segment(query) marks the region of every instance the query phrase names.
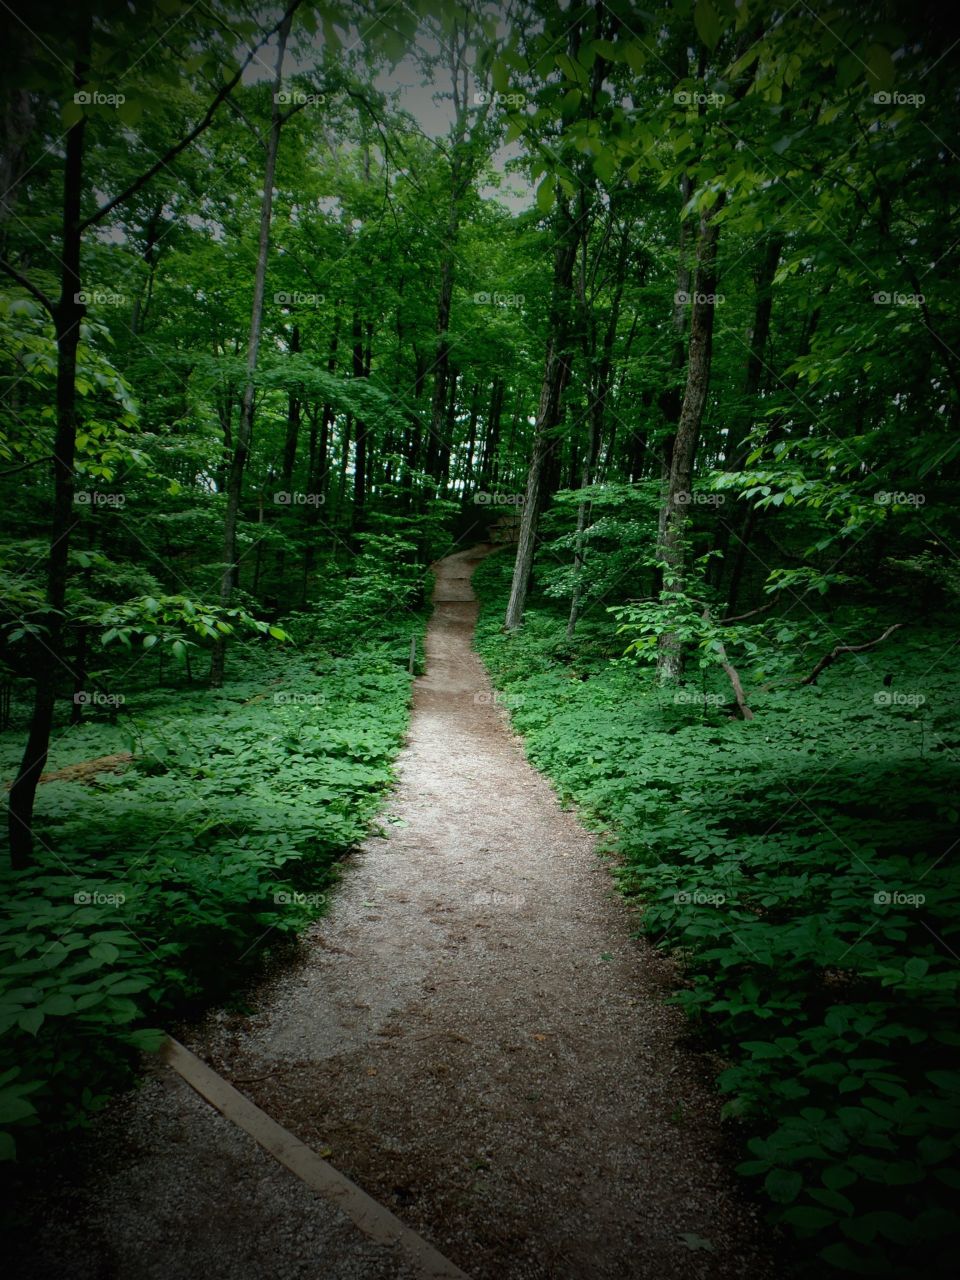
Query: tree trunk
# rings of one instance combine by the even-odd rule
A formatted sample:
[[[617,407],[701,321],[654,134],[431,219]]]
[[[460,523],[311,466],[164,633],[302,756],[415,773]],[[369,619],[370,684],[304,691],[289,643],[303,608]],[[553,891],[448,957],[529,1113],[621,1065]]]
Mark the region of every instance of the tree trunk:
[[[557,204],[558,232],[554,263],[554,275],[550,321],[542,382],[510,596],[504,624],[506,629],[515,630],[521,626],[532,569],[542,494],[545,463],[555,442],[551,434],[560,423],[562,398],[570,367],[567,345],[570,327],[570,297],[578,238],[582,231],[582,223],[574,223],[566,200],[559,194]]]
[[[220,606],[225,609],[229,604],[238,572],[237,531],[244,474],[252,439],[255,392],[254,380],[257,369],[263,319],[265,284],[270,242],[274,178],[282,123],[282,117],[278,101],[282,83],[282,67],[293,14],[287,13],[278,30],[278,46],[273,87],[270,134],[268,140],[260,218],[259,236],[246,364],[246,375],[234,448],[227,483],[227,508],[225,516],[223,551],[224,564],[220,590]],[[210,684],[218,688],[223,683],[225,659],[225,641],[219,638],[214,646],[211,663]]]
[[[617,258],[616,281],[610,312],[604,333],[601,351],[597,353],[595,328],[591,324],[592,302],[588,303],[585,286],[581,290],[580,299],[585,315],[585,322],[582,328],[584,340],[584,354],[587,367],[588,415],[588,438],[582,466],[581,489],[587,489],[593,482],[605,424],[607,398],[609,394],[614,347],[625,280],[625,272],[630,242],[628,228],[624,227]],[[566,632],[567,642],[573,640],[579,615],[582,585],[582,575],[586,552],[585,531],[592,503],[583,500],[578,505],[574,566],[574,582]]]
[[[499,436],[504,398],[505,384],[498,375],[493,381],[480,461],[478,470],[477,487],[485,491],[491,486],[493,467],[499,444]]]
[[[658,558],[666,564],[661,592],[662,599],[682,591],[685,562],[684,541],[691,495],[693,468],[710,377],[716,282],[716,251],[719,228],[714,218],[724,203],[722,194],[707,213],[701,214],[688,354],[686,386],[672,454],[668,490],[661,517],[662,533]],[[661,681],[677,680],[682,676],[683,654],[677,637],[668,633],[660,636],[657,672]]]
[[[73,527],[74,463],[76,444],[76,384],[77,353],[84,308],[77,300],[80,292],[81,208],[85,119],[81,119],[67,131],[64,172],[60,296],[53,316],[57,347],[55,400],[56,426],[53,454],[53,481],[54,491],[43,622],[48,630],[44,641],[34,644],[35,691],[32,716],[25,749],[8,797],[8,824],[11,864],[15,870],[30,865],[33,855],[33,815],[37,785],[46,763],[55,705],[57,679],[63,642],[63,611],[65,607],[70,533]],[[86,18],[78,35],[74,77],[76,90],[83,88],[89,54],[90,23]]]
[[[740,471],[745,464],[749,447],[743,439],[752,425],[756,410],[756,398],[761,386],[772,311],[772,287],[783,244],[783,236],[771,235],[767,239],[762,258],[755,276],[756,290],[753,322],[748,340],[743,383],[743,409],[729,429],[725,448],[724,469],[728,471]],[[723,574],[724,562],[732,531],[729,521],[720,520],[713,548],[722,554],[711,562],[713,584],[718,586]]]
[[[291,491],[301,422],[301,403],[298,392],[294,389],[289,392],[287,420],[281,469],[281,482],[280,487],[282,491]],[[289,353],[294,356],[301,351],[300,332],[299,327],[294,323],[289,344]]]

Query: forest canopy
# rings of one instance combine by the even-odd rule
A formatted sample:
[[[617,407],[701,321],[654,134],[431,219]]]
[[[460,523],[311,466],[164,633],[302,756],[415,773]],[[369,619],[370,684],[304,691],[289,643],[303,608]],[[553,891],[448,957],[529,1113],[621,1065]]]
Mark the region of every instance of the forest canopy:
[[[950,684],[960,607],[960,297],[956,288],[960,69],[948,6],[892,0],[550,3],[546,0],[291,0],[286,4],[34,0],[5,7],[0,218],[0,708],[13,896],[5,1035],[20,1038],[7,1086],[10,1123],[28,1132],[49,1093],[84,1117],[113,1085],[113,1051],[78,1049],[68,1027],[120,1026],[124,1053],[151,1042],[147,1029],[211,990],[202,970],[224,937],[238,956],[265,919],[258,906],[279,864],[328,866],[362,834],[390,778],[423,628],[427,567],[452,547],[491,539],[504,547],[483,569],[480,649],[542,768],[621,839],[624,890],[651,903],[644,927],[680,946],[693,968],[681,1002],[722,1059],[731,1118],[758,1144],[742,1171],[763,1185],[778,1223],[819,1240],[831,1265],[883,1275],[885,1253],[949,1235],[948,1198],[957,1191],[955,1034],[941,1027],[956,991],[956,683]],[[144,960],[125,933],[49,877],[127,882],[149,867],[133,923],[162,953]],[[694,862],[745,895],[734,925],[754,949],[721,948],[683,886]],[[182,785],[243,797],[231,832],[214,817],[161,836]],[[39,959],[66,930],[114,989],[82,992]],[[93,758],[116,767],[68,802],[40,779]],[[212,895],[173,939],[159,925],[188,883]],[[765,839],[779,809],[821,803],[817,819]],[[876,1104],[836,1118],[836,1095],[873,1088]],[[874,912],[873,891],[902,895],[887,915]],[[321,757],[333,782],[304,797]],[[879,858],[876,882],[849,879]]]

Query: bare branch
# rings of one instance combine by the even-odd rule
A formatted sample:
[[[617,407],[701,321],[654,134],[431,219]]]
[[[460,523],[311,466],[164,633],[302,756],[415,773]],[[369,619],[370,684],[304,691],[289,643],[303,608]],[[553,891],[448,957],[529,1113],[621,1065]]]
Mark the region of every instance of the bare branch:
[[[0,478],[6,477],[17,473],[23,470],[49,462],[53,460],[53,455],[46,455],[42,457],[22,462],[12,467],[6,469],[0,472]]]
[[[902,622],[889,626],[877,640],[859,645],[838,645],[821,659],[808,677],[801,681],[801,685],[814,685],[822,671],[836,661],[838,657],[845,653],[858,653],[874,648],[887,638],[890,634],[904,625]]]
[[[0,259],[0,268],[31,294],[44,308],[53,319],[54,316],[54,304],[43,291],[36,286],[26,277],[4,259]]]
[[[767,612],[774,607],[777,602],[776,597],[766,604],[746,613],[729,618],[725,618],[720,620],[721,625],[729,625]]]
[[[717,652],[720,659],[720,663],[732,686],[737,704],[743,719],[750,722],[755,718],[752,710],[748,704],[746,698],[738,672],[730,662],[723,643],[719,641],[719,648]],[[709,623],[711,619],[709,608],[705,608],[702,615],[703,620]]]

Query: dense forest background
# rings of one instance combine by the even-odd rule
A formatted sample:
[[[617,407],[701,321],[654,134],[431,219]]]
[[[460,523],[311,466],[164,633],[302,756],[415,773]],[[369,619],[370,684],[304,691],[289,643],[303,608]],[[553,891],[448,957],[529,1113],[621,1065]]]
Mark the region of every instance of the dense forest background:
[[[477,574],[484,604],[478,643],[534,761],[614,839],[621,888],[645,902],[644,929],[681,958],[692,1036],[714,1063],[745,1178],[805,1257],[852,1274],[902,1274],[908,1257],[948,1268],[957,1188],[957,876],[960,314],[956,289],[960,64],[949,8],[925,4],[678,0],[670,5],[291,0],[286,9],[260,5],[36,1],[5,8],[0,228],[0,740],[9,816],[0,1031],[10,1062],[0,1080],[3,1156],[29,1153],[39,1130],[85,1124],[170,1017],[222,997],[321,907],[338,857],[364,834],[404,734],[411,673],[421,669],[428,565],[457,545],[492,538],[504,545]]]

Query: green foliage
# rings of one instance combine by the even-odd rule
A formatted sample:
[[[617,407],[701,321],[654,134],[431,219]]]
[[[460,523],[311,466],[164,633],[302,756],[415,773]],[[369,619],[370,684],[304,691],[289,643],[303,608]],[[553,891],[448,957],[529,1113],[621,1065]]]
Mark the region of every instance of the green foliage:
[[[40,865],[25,872],[0,871],[10,909],[0,929],[0,1156],[14,1158],[17,1142],[29,1155],[42,1123],[47,1134],[82,1125],[136,1069],[136,1052],[156,1045],[160,1027],[209,1000],[232,998],[265,957],[322,910],[339,856],[362,839],[392,777],[391,765],[406,728],[409,684],[404,638],[423,629],[423,615],[405,614],[405,625],[380,617],[379,646],[364,641],[372,620],[366,602],[356,616],[340,620],[353,637],[334,654],[305,636],[306,650],[281,656],[248,643],[242,657],[243,675],[218,690],[140,688],[128,728],[90,721],[58,732],[52,765],[95,758],[125,745],[134,753],[129,766],[82,781],[56,781],[41,788],[38,827]],[[195,618],[188,602],[154,601],[150,619],[172,610],[179,623]],[[6,735],[4,757],[15,760],[18,735]]]
[[[902,1276],[919,1256],[938,1275],[950,1270],[960,1099],[952,1012],[960,990],[955,954],[960,944],[960,881],[949,858],[957,820],[958,678],[938,663],[938,633],[917,634],[896,649],[847,658],[812,687],[751,694],[758,720],[748,724],[734,718],[729,686],[708,666],[700,682],[665,691],[631,664],[561,659],[563,619],[538,608],[520,635],[504,635],[499,628],[505,588],[504,566],[494,557],[474,578],[484,600],[478,646],[499,688],[517,695],[511,716],[532,761],[554,780],[563,798],[614,837],[618,883],[642,908],[643,930],[655,945],[675,952],[683,970],[676,996],[702,1048],[714,1054],[726,1115],[746,1148],[739,1172],[756,1183],[771,1204],[770,1221],[796,1234],[821,1261],[857,1275]]]
[[[99,629],[101,642],[105,647],[115,642],[129,650],[136,645],[148,650],[159,644],[169,646],[174,657],[181,660],[186,656],[187,647],[214,642],[237,633],[260,634],[282,642],[290,637],[283,629],[251,616],[246,610],[238,608],[220,608],[192,600],[182,595],[160,597],[148,596],[131,600],[83,620]]]

